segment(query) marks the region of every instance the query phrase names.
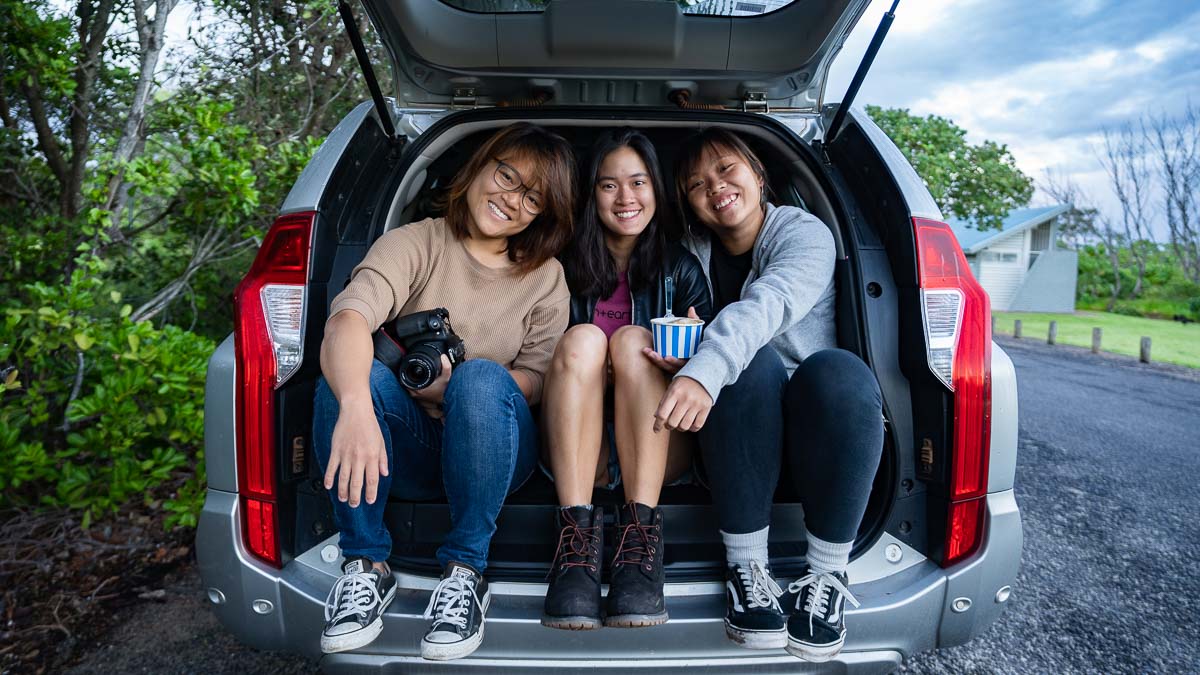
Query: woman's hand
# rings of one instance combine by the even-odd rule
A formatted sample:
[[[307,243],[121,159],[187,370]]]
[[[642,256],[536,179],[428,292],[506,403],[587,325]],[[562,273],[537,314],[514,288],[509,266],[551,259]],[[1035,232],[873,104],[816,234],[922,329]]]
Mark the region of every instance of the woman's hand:
[[[408,389],[409,393],[413,398],[432,419],[441,419],[444,415],[441,405],[451,376],[452,366],[447,355],[441,354],[441,373],[428,387],[418,390]]]
[[[376,501],[380,475],[388,476],[388,459],[381,430],[371,400],[358,403],[343,402],[333,431],[331,455],[324,478],[324,486],[327,490],[333,488],[336,476],[338,499],[352,507],[357,507],[364,496],[367,503],[372,504]]]
[[[713,399],[699,382],[687,376],[674,378],[664,394],[655,415],[654,432],[659,432],[664,429],[693,432],[698,431],[702,428],[713,405]]]
[[[685,360],[674,357],[665,357],[659,354],[649,347],[643,347],[642,352],[653,364],[668,374],[673,375],[679,371],[686,363]]]
[[[686,364],[685,360],[674,357],[664,357],[651,348],[647,347],[642,349],[642,353],[656,366],[668,374],[673,375],[679,371]],[[689,307],[687,317],[694,319],[699,319],[694,307]]]

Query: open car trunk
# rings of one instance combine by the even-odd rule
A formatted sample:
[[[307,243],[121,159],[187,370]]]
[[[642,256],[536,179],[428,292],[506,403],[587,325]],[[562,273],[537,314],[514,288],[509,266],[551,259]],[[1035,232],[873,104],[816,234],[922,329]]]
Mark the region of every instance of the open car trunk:
[[[868,322],[896,321],[897,309],[867,310],[865,275],[884,293],[894,288],[890,264],[884,253],[859,248],[879,244],[880,235],[864,236],[854,229],[878,227],[865,217],[813,142],[819,120],[814,116],[797,116],[784,123],[766,116],[733,112],[562,109],[502,110],[463,111],[445,116],[398,152],[387,149],[375,124],[365,124],[341,163],[323,201],[313,241],[313,267],[305,325],[305,360],[298,374],[280,393],[281,453],[280,469],[282,541],[287,559],[319,545],[335,533],[329,501],[311,448],[312,390],[319,373],[319,347],[330,301],[347,283],[351,269],[361,259],[372,241],[389,229],[439,213],[436,199],[482,138],[503,125],[523,118],[546,126],[567,137],[582,160],[598,133],[617,126],[634,126],[646,133],[658,148],[668,186],[679,141],[697,127],[720,123],[739,131],[766,163],[775,202],[805,207],[831,227],[837,243],[838,329],[840,346],[862,356],[876,372],[885,396],[884,409],[888,419],[882,460],[852,557],[880,538],[900,531],[906,545],[925,553],[925,502],[913,493],[913,459],[908,383],[900,373],[895,346],[879,347],[869,338]],[[491,546],[489,577],[500,580],[542,581],[554,556],[556,498],[553,485],[537,468],[527,482],[505,502]],[[665,559],[668,582],[720,579],[724,557],[710,495],[701,484],[665,487],[660,501],[665,511]],[[407,502],[392,499],[388,503],[385,519],[393,538],[392,565],[412,573],[436,577],[439,570],[434,556],[451,524],[445,501]],[[798,573],[805,551],[804,517],[785,464],[771,525],[771,556],[778,575]],[[594,501],[600,505],[618,505],[625,499],[620,491],[595,490]],[[895,337],[895,328],[879,331]],[[901,425],[893,423],[893,405]]]

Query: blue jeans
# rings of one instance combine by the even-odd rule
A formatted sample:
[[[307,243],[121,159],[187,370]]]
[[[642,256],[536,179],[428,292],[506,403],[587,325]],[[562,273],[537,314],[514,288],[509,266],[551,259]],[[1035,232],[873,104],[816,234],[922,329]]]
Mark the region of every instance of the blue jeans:
[[[496,519],[506,496],[523,484],[536,465],[538,453],[536,429],[526,399],[509,373],[499,363],[473,358],[454,369],[444,397],[442,422],[429,417],[387,367],[375,360],[370,375],[371,398],[387,451],[389,475],[380,476],[377,501],[352,507],[337,498],[336,486],[329,491],[343,554],[367,557],[373,561],[387,561],[393,541],[383,521],[387,494],[403,500],[419,501],[446,497],[452,526],[436,556],[443,567],[451,560],[469,564],[482,573],[486,568],[490,541],[496,529]],[[314,400],[313,449],[324,474],[331,456],[333,430],[339,414],[339,404],[324,378],[319,379]]]

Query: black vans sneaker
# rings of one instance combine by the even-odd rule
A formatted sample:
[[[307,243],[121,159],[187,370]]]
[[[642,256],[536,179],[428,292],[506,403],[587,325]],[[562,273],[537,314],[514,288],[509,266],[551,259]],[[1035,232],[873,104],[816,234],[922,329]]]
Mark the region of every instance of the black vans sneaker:
[[[789,585],[787,591],[796,598],[793,612],[787,623],[787,652],[807,661],[820,662],[829,660],[843,648],[846,634],[844,606],[847,601],[856,607],[860,604],[851,594],[848,588],[848,576],[844,573],[807,573]]]
[[[727,568],[727,614],[725,620],[726,632],[729,639],[741,646],[752,649],[779,649],[787,645],[786,619],[778,600],[783,591],[772,577],[768,565],[752,560],[748,566],[734,565]]]
[[[325,608],[326,623],[321,638],[321,648],[324,653],[333,653],[359,648],[372,642],[381,632],[383,623],[382,617],[385,610],[395,597],[397,584],[394,576],[384,563],[384,573],[374,570],[368,558],[356,557],[346,560],[343,566],[343,575],[337,581],[328,595]]]
[[[661,509],[633,502],[620,506],[616,531],[617,543],[612,568],[604,625],[612,627],[639,627],[659,625],[668,621],[663,589],[665,578],[663,564],[663,514]]]
[[[477,649],[483,638],[485,614],[490,601],[490,594],[486,580],[472,567],[463,563],[451,561],[446,565],[441,582],[434,590],[424,616],[433,621],[421,644],[422,657],[431,660],[450,660],[465,657]]]
[[[600,508],[571,507],[558,509],[559,539],[555,557],[549,575],[549,586],[545,600],[541,623],[547,627],[571,630],[589,630],[601,627],[601,564],[603,512]]]

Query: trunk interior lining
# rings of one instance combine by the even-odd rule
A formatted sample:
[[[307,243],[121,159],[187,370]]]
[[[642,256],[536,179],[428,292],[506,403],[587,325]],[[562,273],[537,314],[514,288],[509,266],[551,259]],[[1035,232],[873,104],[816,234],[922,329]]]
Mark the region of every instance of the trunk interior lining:
[[[535,581],[543,579],[553,556],[555,495],[553,484],[538,470],[505,504],[492,545],[489,578]],[[478,140],[512,119],[460,123],[422,147],[397,185],[381,230],[440,214],[437,199]],[[660,501],[666,514],[666,569],[670,581],[712,580],[722,574],[724,557],[707,489],[697,485],[664,487]],[[814,153],[805,153],[779,141],[778,133],[747,125],[727,124],[743,134],[767,167],[776,201],[809,208],[832,230],[840,253],[846,249],[837,210],[815,175],[820,169]],[[384,520],[393,536],[392,563],[412,573],[437,574],[434,552],[449,528],[449,511],[443,500],[424,503],[389,501]],[[566,136],[583,164],[594,137],[603,130],[628,124],[640,128],[656,143],[669,192],[673,180],[674,149],[686,134],[706,124],[692,121],[608,120],[537,120]],[[803,510],[784,477],[780,480],[771,530],[772,564],[783,574],[800,571],[804,553]],[[334,531],[330,508],[315,461],[309,461],[309,479],[296,486],[296,546],[299,551],[318,543]],[[891,434],[885,436],[885,458],[878,473],[860,538],[876,530],[888,507],[880,501],[891,496],[896,461]],[[854,312],[854,306],[839,292],[839,340],[844,347],[862,355],[857,332],[844,329],[843,311]],[[624,501],[620,488],[613,491],[597,489],[593,498],[598,505],[613,506]],[[836,276],[839,290],[851,283],[851,269],[840,259]],[[330,279],[328,303],[348,279]]]

